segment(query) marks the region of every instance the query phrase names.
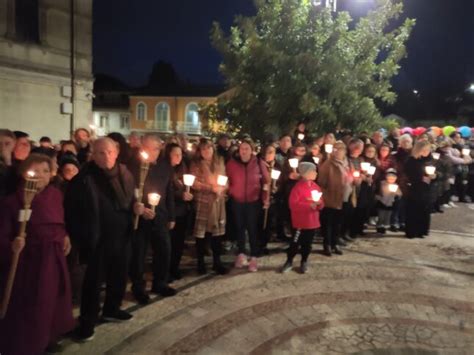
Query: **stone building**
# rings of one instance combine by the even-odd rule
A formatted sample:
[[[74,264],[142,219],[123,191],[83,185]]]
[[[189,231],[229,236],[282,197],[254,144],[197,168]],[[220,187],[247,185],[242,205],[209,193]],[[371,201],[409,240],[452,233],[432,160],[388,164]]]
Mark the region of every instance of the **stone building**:
[[[71,129],[88,126],[92,120],[93,75],[92,70],[92,0],[0,0],[0,127],[29,132],[33,140],[37,140],[44,135],[50,136],[54,142],[68,137]]]

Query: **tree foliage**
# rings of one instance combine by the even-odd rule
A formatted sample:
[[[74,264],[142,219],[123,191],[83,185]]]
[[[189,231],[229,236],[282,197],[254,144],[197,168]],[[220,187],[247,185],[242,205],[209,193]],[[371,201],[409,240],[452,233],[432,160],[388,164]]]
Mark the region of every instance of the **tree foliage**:
[[[222,56],[223,60],[220,69],[233,93],[220,100],[218,105],[221,118],[228,120],[245,131],[254,133],[267,131],[282,132],[294,127],[295,123],[304,118],[314,130],[323,131],[344,128],[358,130],[371,128],[380,124],[381,115],[376,103],[392,104],[397,99],[390,82],[400,69],[399,62],[407,55],[405,46],[415,21],[407,18],[400,26],[393,23],[402,15],[403,7],[401,3],[396,4],[389,0],[378,0],[374,9],[356,23],[347,12],[332,13],[329,9],[314,6],[310,0],[255,0],[257,14],[253,17],[238,16],[228,35],[224,32],[218,23],[214,23],[211,33],[212,44]]]

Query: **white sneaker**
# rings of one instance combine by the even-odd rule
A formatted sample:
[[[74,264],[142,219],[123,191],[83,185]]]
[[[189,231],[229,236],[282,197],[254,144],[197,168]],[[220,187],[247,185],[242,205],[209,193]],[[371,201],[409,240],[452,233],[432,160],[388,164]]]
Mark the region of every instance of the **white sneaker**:
[[[448,209],[452,208],[451,205],[447,204],[443,204],[442,207],[446,209]]]
[[[450,203],[449,201],[449,205],[454,208],[458,208],[458,206],[454,204],[455,203],[451,201]]]

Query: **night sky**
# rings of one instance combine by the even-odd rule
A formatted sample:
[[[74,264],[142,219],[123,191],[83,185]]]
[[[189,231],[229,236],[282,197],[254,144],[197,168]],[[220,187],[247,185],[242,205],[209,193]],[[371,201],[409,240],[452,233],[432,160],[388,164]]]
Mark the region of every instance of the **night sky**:
[[[172,63],[182,79],[201,84],[219,83],[223,81],[217,70],[220,60],[219,54],[212,48],[209,39],[209,32],[213,21],[218,20],[226,31],[231,25],[236,14],[251,15],[256,12],[251,0],[114,0],[112,10],[110,1],[94,1],[94,72],[112,75],[132,85],[144,85],[155,61],[162,60]],[[461,90],[474,80],[474,0],[405,0],[405,15],[418,20],[408,47],[409,57],[402,62],[402,71],[394,81],[397,90],[450,91]],[[348,9],[355,15],[359,15],[368,9],[367,0],[346,0]]]

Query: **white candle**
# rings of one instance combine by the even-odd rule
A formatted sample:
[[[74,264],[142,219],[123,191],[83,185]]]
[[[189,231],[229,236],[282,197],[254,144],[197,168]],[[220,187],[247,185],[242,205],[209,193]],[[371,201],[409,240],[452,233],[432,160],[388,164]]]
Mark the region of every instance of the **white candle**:
[[[183,181],[185,186],[191,187],[194,183],[195,179],[195,176],[190,174],[184,174],[183,177]]]
[[[369,162],[362,162],[361,165],[361,170],[365,172],[368,171],[371,165]]]
[[[159,204],[161,196],[157,193],[149,193],[148,196],[148,202],[150,206],[155,207]]]
[[[462,149],[462,155],[465,156],[469,156],[470,154],[470,149],[466,148]]]
[[[439,160],[440,158],[440,153],[435,152],[433,153],[432,154],[432,155],[435,160]]]
[[[273,169],[272,168],[271,174],[271,178],[274,180],[278,180],[281,174],[281,171]]]
[[[436,167],[432,166],[426,166],[425,169],[426,174],[432,176],[430,175],[434,175],[436,171]]]
[[[140,155],[144,161],[147,161],[149,157],[148,153],[144,152],[146,151],[142,151],[141,150]]]
[[[305,137],[305,135],[301,133],[297,135],[298,138],[301,142]]]
[[[325,147],[325,152],[329,154],[331,154],[333,151],[333,145],[329,144],[326,144]]]
[[[320,158],[318,157],[313,157],[313,160],[316,165],[318,165],[320,160]]]
[[[388,187],[389,191],[393,193],[397,192],[398,188],[398,185],[396,184],[389,184]]]
[[[288,160],[290,167],[294,169],[298,168],[299,162],[300,161],[296,158],[293,158]]]
[[[360,176],[360,172],[358,171],[354,171],[353,174],[354,179],[355,178],[359,178]]]
[[[228,177],[227,176],[219,175],[218,174],[217,183],[220,186],[224,186],[222,187],[226,186],[228,179]]]
[[[322,194],[321,192],[316,190],[312,190],[311,193],[313,201],[318,202],[321,198]]]
[[[369,166],[368,170],[367,171],[369,175],[374,175],[376,170],[376,167],[374,166]]]

